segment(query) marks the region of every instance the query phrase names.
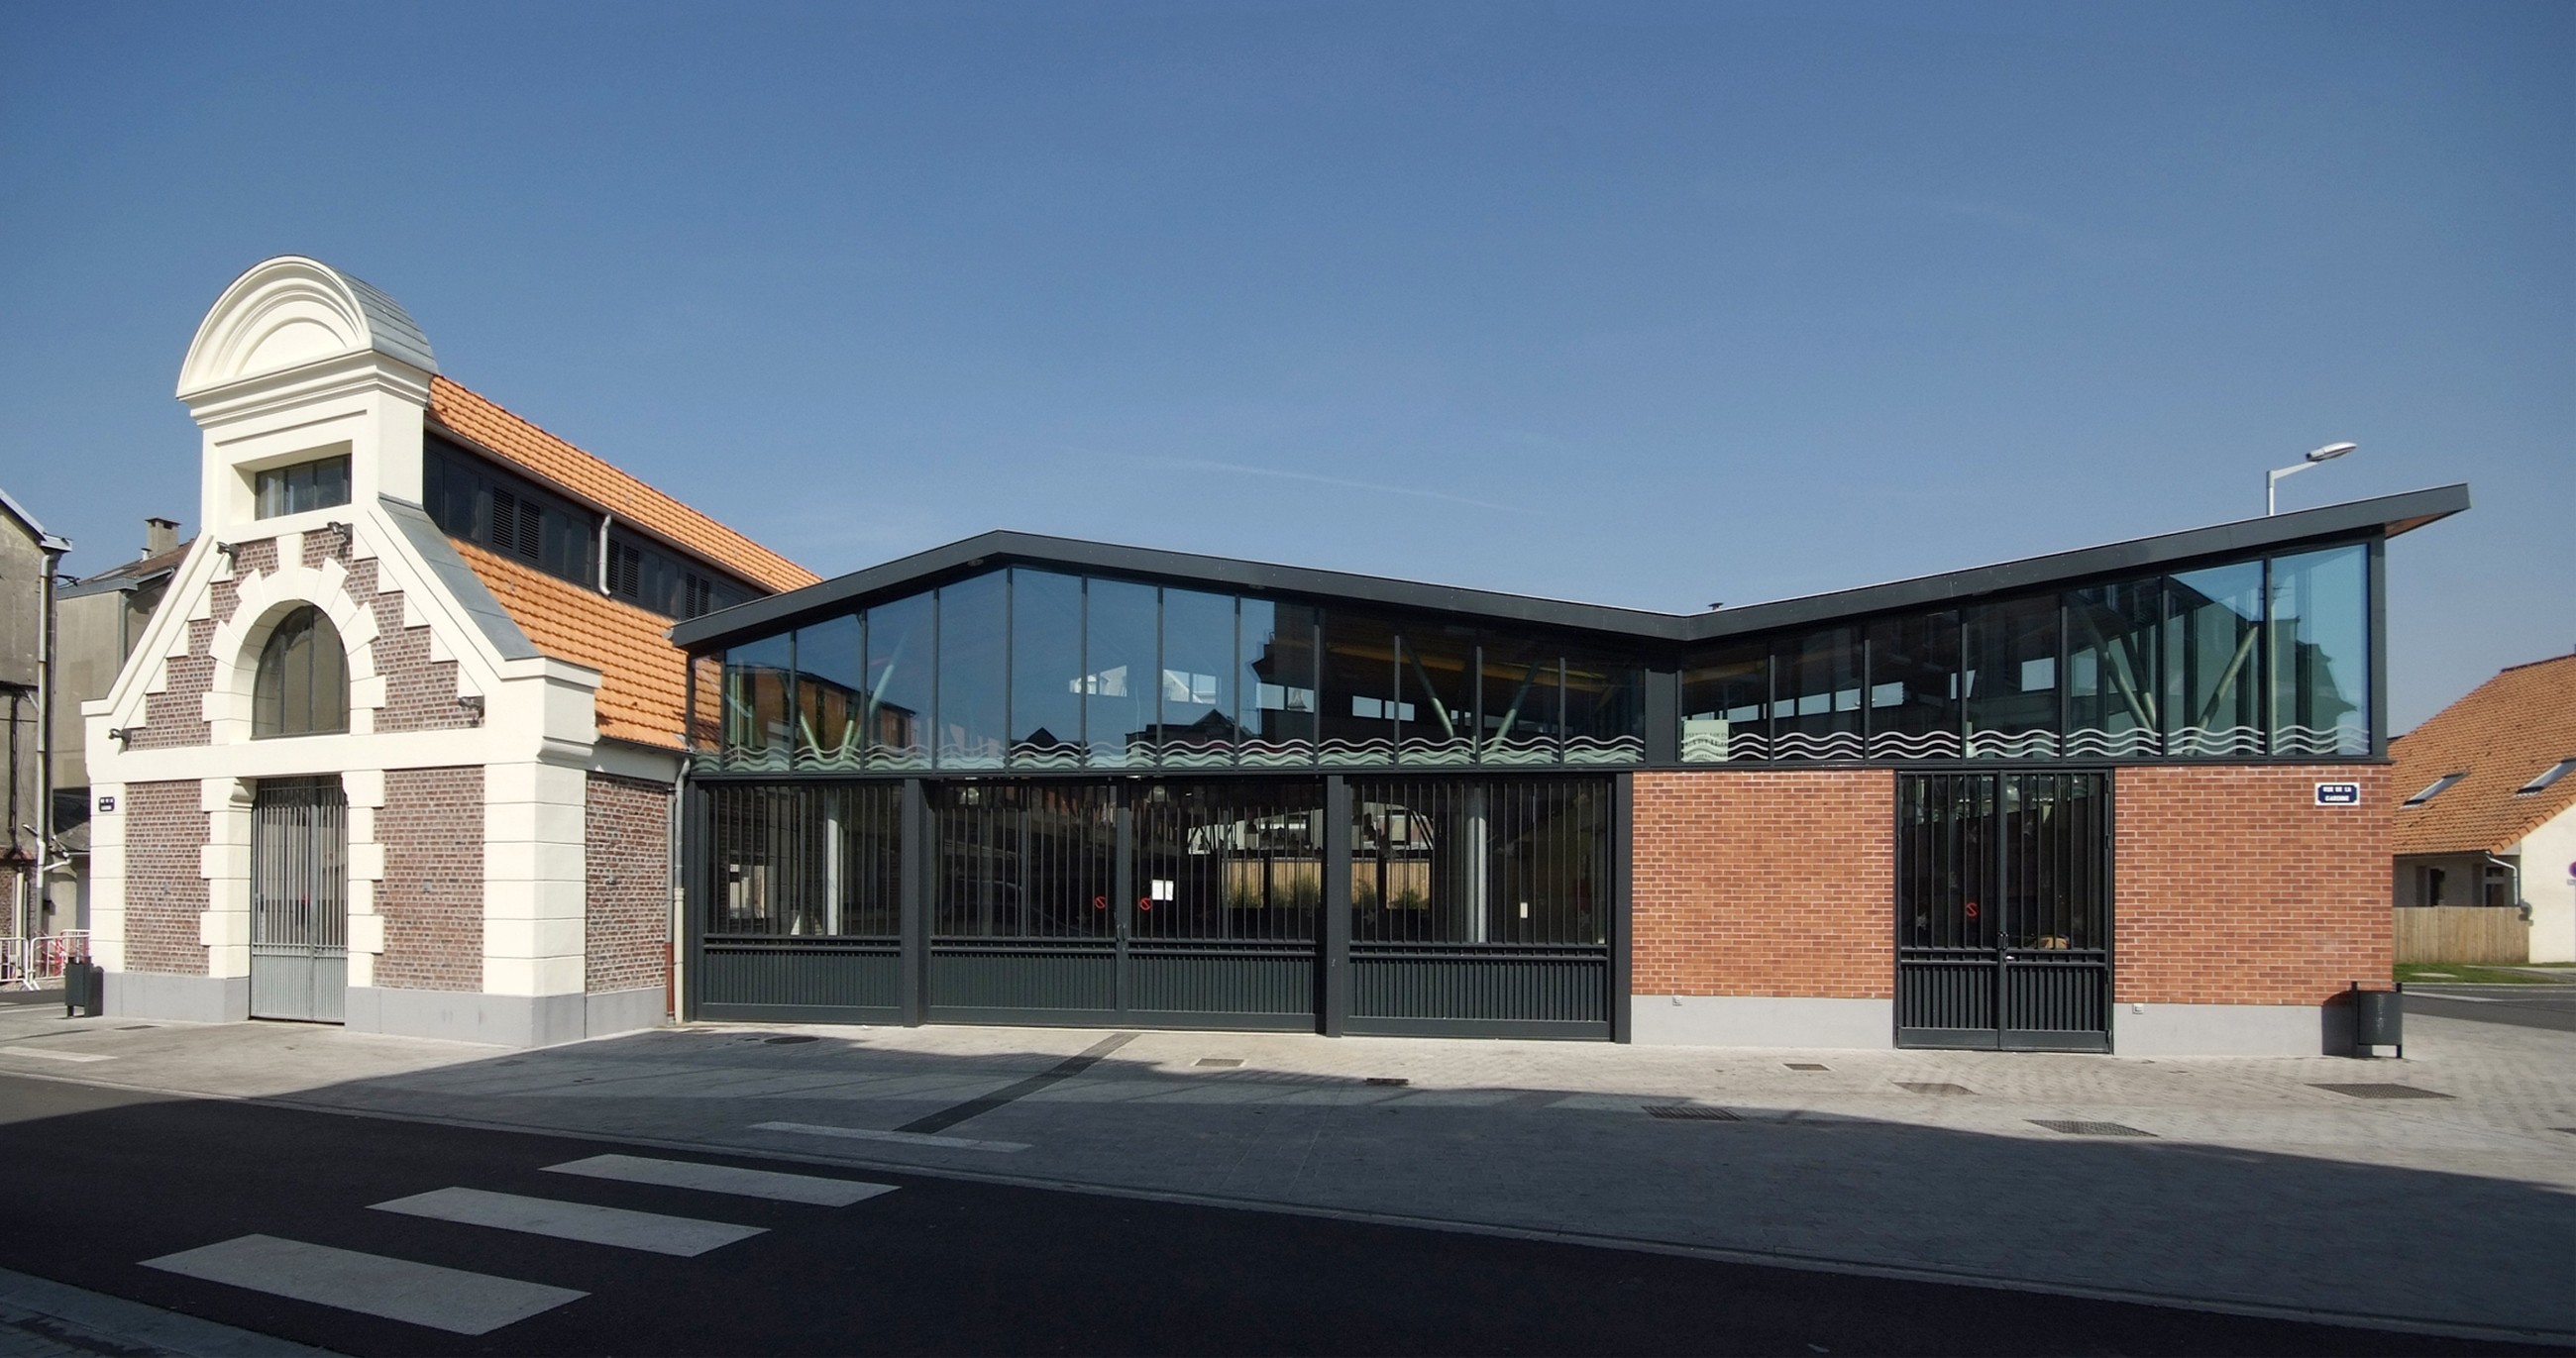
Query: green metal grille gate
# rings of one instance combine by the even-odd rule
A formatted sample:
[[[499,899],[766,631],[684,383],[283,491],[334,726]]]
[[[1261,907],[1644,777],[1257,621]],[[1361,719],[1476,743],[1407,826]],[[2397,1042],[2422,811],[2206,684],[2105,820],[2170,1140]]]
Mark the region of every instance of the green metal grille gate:
[[[700,783],[693,789],[693,880],[704,883],[703,908],[693,911],[693,1011],[708,1018],[876,1022],[934,1021],[1611,1038],[1621,1018],[1615,960],[1623,824],[1612,778],[1378,781],[1325,778]]]
[[[343,1022],[347,982],[346,799],[337,777],[260,780],[255,789],[252,812],[250,1011],[251,1017],[329,1022]]]

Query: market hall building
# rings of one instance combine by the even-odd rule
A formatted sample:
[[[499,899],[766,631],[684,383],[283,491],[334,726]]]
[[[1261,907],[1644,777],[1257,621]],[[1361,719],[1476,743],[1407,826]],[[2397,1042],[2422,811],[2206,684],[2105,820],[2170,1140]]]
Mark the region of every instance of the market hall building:
[[[2338,996],[2390,977],[2384,587],[2388,540],[2468,506],[2457,485],[1778,603],[1683,617],[1000,531],[676,624],[690,662],[691,768],[682,815],[684,1016],[718,1020],[1220,1028],[1827,1048],[1918,1046],[2156,1053],[2314,1054],[2345,1049]]]

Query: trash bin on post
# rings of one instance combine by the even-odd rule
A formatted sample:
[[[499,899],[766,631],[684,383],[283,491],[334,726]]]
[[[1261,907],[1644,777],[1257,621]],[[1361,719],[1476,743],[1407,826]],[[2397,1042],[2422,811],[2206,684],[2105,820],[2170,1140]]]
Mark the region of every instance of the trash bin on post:
[[[2392,1046],[2398,1059],[2403,1059],[2402,1031],[2403,999],[2402,983],[2389,990],[2364,990],[2354,981],[2350,994],[2353,1013],[2353,1056],[2372,1059],[2378,1046]]]

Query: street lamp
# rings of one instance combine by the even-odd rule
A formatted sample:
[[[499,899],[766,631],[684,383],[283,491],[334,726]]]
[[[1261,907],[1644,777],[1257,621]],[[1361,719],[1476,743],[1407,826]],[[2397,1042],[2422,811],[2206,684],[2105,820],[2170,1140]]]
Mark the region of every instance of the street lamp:
[[[2277,514],[2277,486],[2279,481],[2287,476],[2355,451],[2358,445],[2351,442],[2337,442],[2320,447],[2306,454],[2302,462],[2271,471],[2267,474],[2266,497],[2266,516]]]

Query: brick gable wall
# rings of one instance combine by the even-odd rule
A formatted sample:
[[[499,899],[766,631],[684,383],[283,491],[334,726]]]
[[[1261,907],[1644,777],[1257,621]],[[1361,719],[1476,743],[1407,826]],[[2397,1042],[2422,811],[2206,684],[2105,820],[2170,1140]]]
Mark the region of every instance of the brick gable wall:
[[[2384,982],[2391,972],[2393,941],[2390,889],[2392,818],[2387,768],[2338,764],[2287,766],[2129,766],[2116,772],[2115,991],[2121,1003],[2316,1005],[2359,981]],[[2313,790],[2319,781],[2359,782],[2363,795],[2358,807],[2317,807]]]
[[[207,973],[207,950],[200,941],[199,915],[209,907],[201,853],[209,838],[209,820],[202,808],[202,784],[193,780],[128,784],[123,794],[126,855],[124,967],[127,971],[199,976]]]
[[[388,988],[478,992],[483,986],[484,770],[478,766],[387,771],[383,806],[375,812],[375,833],[385,852],[384,876],[376,892],[376,910],[385,917],[384,950],[375,962],[375,985]]]
[[[668,890],[670,789],[667,785],[594,773],[588,777],[585,815],[587,882],[585,945],[588,991],[600,992],[660,985],[665,981]]]
[[[1637,994],[1883,998],[1893,995],[1893,773],[1868,770],[1641,772],[1634,775],[1632,989]]]

